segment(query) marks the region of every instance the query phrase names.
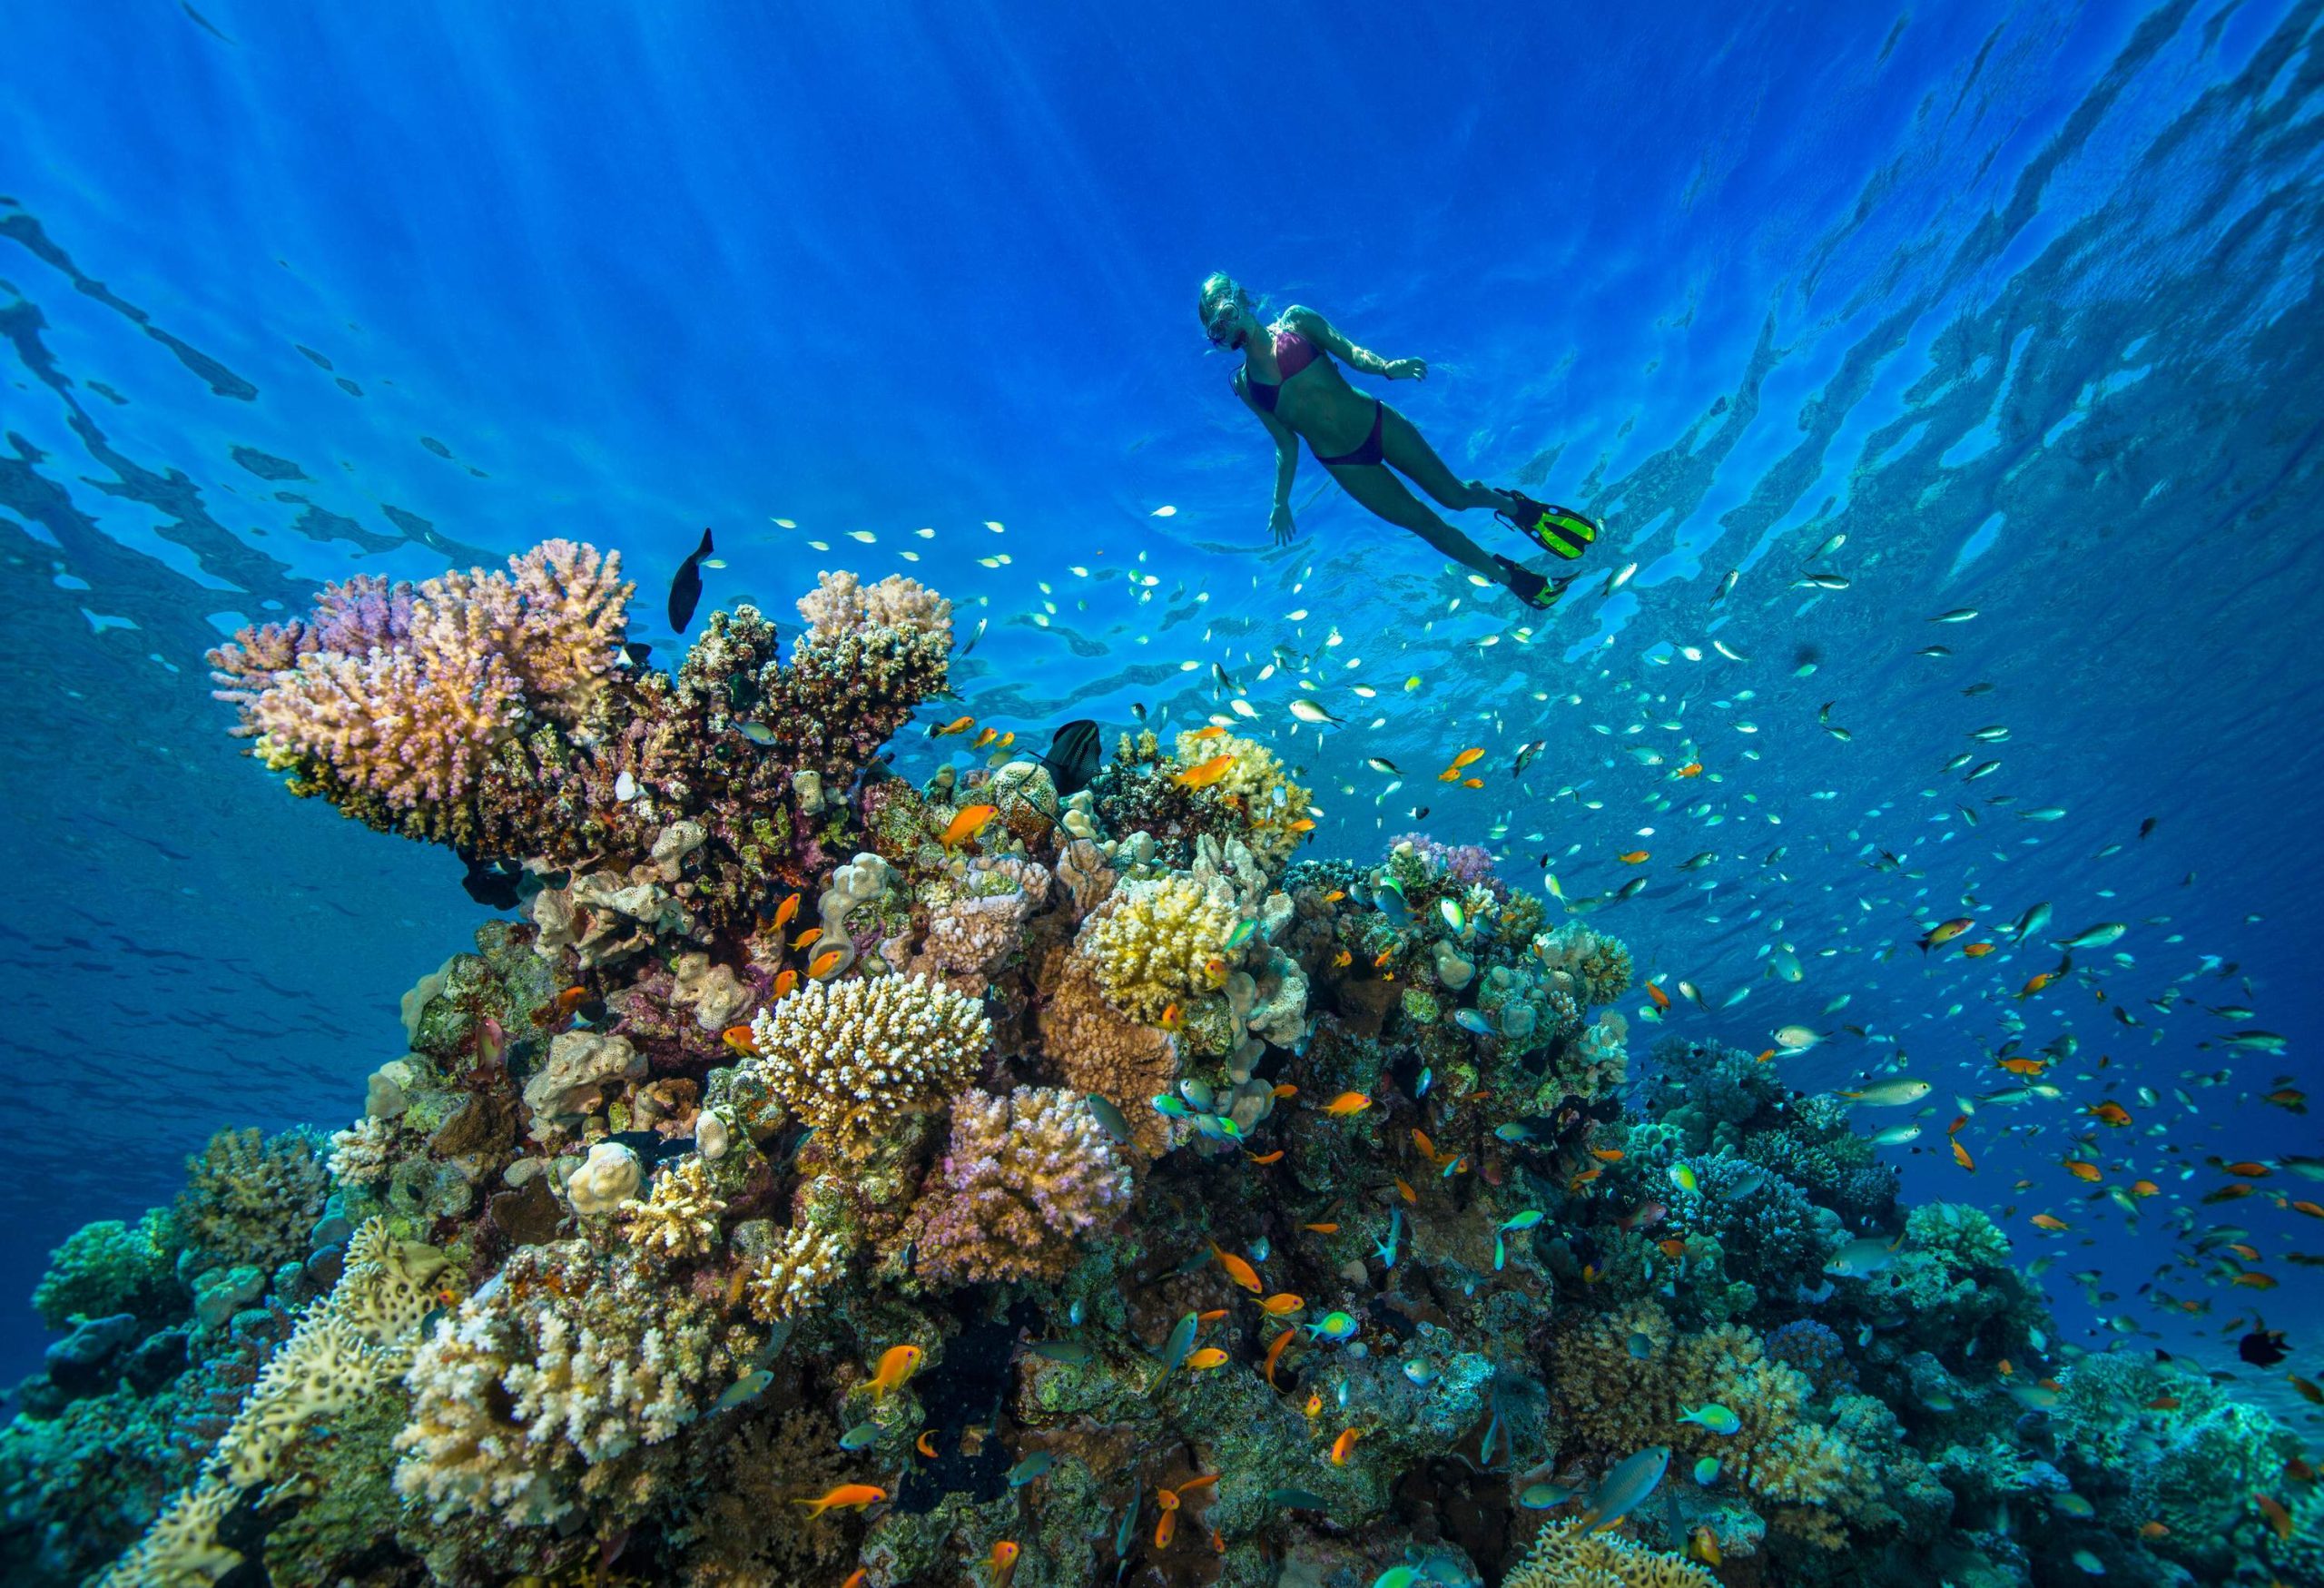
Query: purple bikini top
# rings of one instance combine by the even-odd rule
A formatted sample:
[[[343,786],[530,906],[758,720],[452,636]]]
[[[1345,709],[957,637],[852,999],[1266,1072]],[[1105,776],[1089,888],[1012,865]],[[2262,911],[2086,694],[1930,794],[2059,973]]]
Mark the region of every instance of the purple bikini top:
[[[1283,380],[1265,383],[1245,370],[1246,386],[1252,401],[1261,409],[1270,412],[1275,410],[1281,384],[1322,356],[1321,350],[1300,332],[1278,330],[1273,336],[1273,349]]]

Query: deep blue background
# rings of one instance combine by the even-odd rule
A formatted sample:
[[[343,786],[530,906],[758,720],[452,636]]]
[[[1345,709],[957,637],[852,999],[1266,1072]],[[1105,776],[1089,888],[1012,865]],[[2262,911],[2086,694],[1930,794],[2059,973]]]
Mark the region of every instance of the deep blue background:
[[[1208,664],[1223,662],[1316,784],[1325,853],[1369,853],[1424,800],[1433,833],[1499,842],[1527,886],[1547,853],[1569,897],[1613,888],[1618,850],[1651,848],[1649,892],[1601,915],[1646,967],[1742,1003],[1671,1023],[1758,1048],[1778,1022],[1866,1023],[1949,1097],[1991,1088],[2003,1011],[2083,1039],[2063,1102],[1973,1120],[1979,1174],[1908,1156],[1913,1191],[2010,1208],[2023,1249],[2102,1268],[2118,1305],[2059,1288],[2063,1317],[2160,1322],[2132,1291],[2178,1249],[2170,1217],[2220,1179],[2200,1160],[2316,1149],[2313,1123],[2238,1100],[2309,1065],[2317,1036],[2319,360],[2316,4],[1867,6],[1408,7],[761,6],[350,5],[114,4],[0,6],[0,574],[10,609],[5,1050],[18,1128],[0,1206],[0,1292],[22,1294],[70,1228],[167,1198],[182,1155],[222,1124],[343,1123],[396,1042],[395,1001],[479,920],[449,861],[283,798],[228,740],[198,658],[221,632],[359,568],[417,577],[564,533],[621,547],[649,600],[707,522],[731,561],[711,595],[786,607],[822,566],[919,574],[992,625],[957,676],[977,713],[1036,735],[1065,715],[1215,712]],[[1595,574],[1529,642],[1509,607],[1302,471],[1298,544],[1265,547],[1268,452],[1194,325],[1196,284],[1219,267],[1433,373],[1391,393],[1456,467],[1602,510],[1611,530],[1592,567],[1641,569],[1609,598]],[[2049,952],[1923,963],[1910,940],[1948,914],[2003,920],[2050,898],[2061,933],[2099,919],[2133,922],[2102,982],[2023,1006],[2007,996]],[[2221,1022],[2147,1002],[2211,954],[2239,963],[2283,1060],[2198,1047]],[[2135,1231],[2056,1168],[2083,1106],[2112,1094],[2138,1117],[2102,1145],[2109,1179],[2168,1179]],[[1354,725],[1324,745],[1282,714],[1290,681],[1255,676],[1277,644],[1316,657],[1318,695]],[[1983,724],[2010,725],[2002,774],[1965,788],[1937,768]],[[1834,1085],[1889,1050],[1843,1035],[1796,1065],[1802,1086]],[[2257,1197],[2224,1210],[2272,1256],[2315,1228]],[[1489,746],[1487,790],[1447,791],[1427,774],[1462,743]],[[1837,531],[1845,593],[1794,587],[1810,551]],[[1625,752],[1685,745],[1710,771],[1683,788]],[[32,1317],[0,1312],[0,1366],[30,1360]],[[2278,1323],[2317,1288],[2271,1259]],[[2038,1246],[2024,1216],[2047,1208],[2077,1228]],[[1797,989],[1765,973],[1783,943],[1807,966]],[[1508,757],[1533,737],[1549,746],[1520,784]],[[1374,754],[1413,774],[1381,802]],[[2203,1002],[2246,1002],[2238,981],[2195,984]]]

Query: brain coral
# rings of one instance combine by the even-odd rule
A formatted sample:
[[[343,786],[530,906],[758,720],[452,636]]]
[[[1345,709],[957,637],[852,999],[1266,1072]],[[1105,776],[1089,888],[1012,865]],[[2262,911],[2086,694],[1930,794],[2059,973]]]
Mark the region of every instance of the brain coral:
[[[868,1150],[886,1120],[899,1113],[933,1109],[974,1076],[990,1042],[991,1027],[979,1002],[925,977],[887,978],[804,984],[753,1021],[753,1034],[758,1055],[748,1067],[786,1107],[846,1152]]]
[[[1109,1003],[1131,1018],[1150,1023],[1160,1021],[1173,1003],[1182,1007],[1197,996],[1216,991],[1226,981],[1226,942],[1241,919],[1231,890],[1223,881],[1173,874],[1144,881],[1125,881],[1084,922],[1077,938],[1077,952],[1088,962]]]
[[[1588,1532],[1578,1519],[1550,1523],[1541,1531],[1527,1559],[1503,1579],[1503,1588],[1718,1588],[1719,1578],[1678,1555],[1654,1551],[1607,1532]]]
[[[1134,1184],[1086,1101],[1071,1093],[1052,1088],[1019,1088],[1007,1099],[970,1091],[954,1099],[950,1148],[915,1208],[920,1267],[926,1276],[957,1282],[1060,1277],[1077,1258],[1076,1240],[1129,1201]]]

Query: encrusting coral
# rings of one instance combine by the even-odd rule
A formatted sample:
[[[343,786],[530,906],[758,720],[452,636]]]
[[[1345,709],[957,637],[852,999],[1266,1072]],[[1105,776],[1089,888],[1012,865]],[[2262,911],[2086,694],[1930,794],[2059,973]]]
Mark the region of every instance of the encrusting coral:
[[[1082,788],[1068,758],[956,755],[915,784],[885,760],[886,742],[950,686],[951,607],[915,581],[823,573],[789,636],[753,606],[711,613],[672,673],[621,649],[627,590],[614,556],[552,541],[494,571],[329,587],[308,618],[244,631],[212,661],[261,759],[359,821],[451,848],[517,902],[414,989],[349,1129],[213,1140],[176,1207],[66,1241],[36,1297],[60,1337],[0,1438],[0,1553],[34,1586],[208,1588],[233,1570],[293,1588],[658,1582],[1019,1583],[1369,1581],[1400,1566],[1448,1588],[1701,1588],[1711,1583],[2025,1585],[2068,1571],[2094,1507],[2109,1569],[2127,1580],[2301,1580],[2319,1500],[2290,1485],[2298,1439],[2195,1371],[2064,1348],[1991,1219],[1942,1204],[1910,1210],[1844,1106],[1707,1037],[1669,1037],[1634,1076],[1630,951],[1498,874],[1487,850],[1405,834],[1374,857],[1291,861],[1316,818],[1293,767],[1228,725],[1128,735]],[[1670,1468],[1610,1526],[1590,1527],[1605,1482],[1661,1448]]]

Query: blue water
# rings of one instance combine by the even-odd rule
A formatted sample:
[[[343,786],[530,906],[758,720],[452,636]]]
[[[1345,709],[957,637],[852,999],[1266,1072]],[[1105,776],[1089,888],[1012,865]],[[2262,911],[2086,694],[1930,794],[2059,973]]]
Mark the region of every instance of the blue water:
[[[2313,1236],[2266,1195],[2212,1210],[2204,1161],[2314,1150],[2313,1123],[2256,1101],[2279,1074],[2315,1082],[2319,683],[2319,6],[2312,4],[1720,7],[1456,11],[1411,6],[694,8],[323,7],[209,0],[198,6],[10,6],[0,67],[0,563],[10,624],[5,1050],[17,1127],[0,1204],[0,1291],[22,1297],[70,1228],[168,1199],[184,1154],[222,1125],[342,1124],[394,1042],[397,999],[480,921],[450,859],[286,799],[238,757],[199,657],[221,636],[359,569],[415,578],[562,534],[618,547],[654,594],[709,523],[728,559],[709,594],[784,607],[822,566],[921,577],[990,626],[953,679],[978,716],[1039,732],[1066,715],[1218,712],[1220,663],[1316,785],[1322,853],[1364,855],[1405,828],[1487,843],[1576,900],[1649,881],[1596,916],[1650,970],[1701,990],[1669,1023],[1756,1048],[1791,1021],[1834,1035],[1791,1066],[1803,1089],[1844,1084],[1902,1046],[1941,1104],[1994,1086],[2004,1011],[2081,1039],[2062,1103],[1974,1116],[1974,1178],[1938,1151],[1903,1152],[1909,1197],[1979,1199],[2058,1266],[2050,1287],[2071,1336],[2118,1318],[2210,1360],[2244,1292],[2189,1320],[2139,1292],[2181,1248],[2174,1210],[2245,1225],[2283,1283],[2264,1308],[2303,1351],[2316,1272],[2272,1261]],[[1521,638],[1512,607],[1302,468],[1294,546],[1265,543],[1270,453],[1195,324],[1196,286],[1217,267],[1432,373],[1392,394],[1455,468],[1600,512],[1610,531],[1561,609]],[[2053,951],[1922,957],[1913,939],[1949,915],[1997,926],[2046,899],[2059,936],[2104,920],[2131,925],[2069,998],[2011,999]],[[2134,1115],[2101,1149],[2165,1185],[2135,1224],[2057,1169],[2085,1106],[2112,1097]],[[1256,677],[1277,645],[1300,656],[1345,731],[1294,730],[1292,673]],[[2229,1053],[2197,1003],[2250,1005],[2286,1054]],[[37,1321],[0,1309],[0,1378],[34,1365]],[[1482,791],[1427,775],[1466,744],[1489,747]],[[1796,584],[1830,537],[1847,590]],[[1973,785],[1937,769],[1964,748],[2003,765]],[[2024,1219],[2046,1209],[2074,1228],[2044,1247]],[[1668,776],[1690,739],[1704,777]]]

